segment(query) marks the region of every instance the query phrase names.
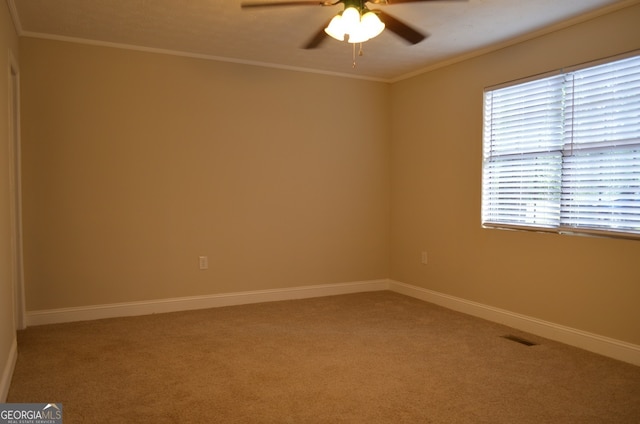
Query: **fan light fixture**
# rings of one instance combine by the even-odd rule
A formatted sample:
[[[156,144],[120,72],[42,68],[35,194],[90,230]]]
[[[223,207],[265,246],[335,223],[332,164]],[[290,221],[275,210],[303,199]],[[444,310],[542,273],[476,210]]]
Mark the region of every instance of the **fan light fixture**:
[[[324,30],[331,37],[339,41],[344,41],[346,35],[348,35],[348,43],[362,43],[375,37],[381,33],[384,29],[385,25],[378,17],[375,13],[365,8],[360,10],[355,7],[351,6],[346,8],[343,12],[335,16]]]

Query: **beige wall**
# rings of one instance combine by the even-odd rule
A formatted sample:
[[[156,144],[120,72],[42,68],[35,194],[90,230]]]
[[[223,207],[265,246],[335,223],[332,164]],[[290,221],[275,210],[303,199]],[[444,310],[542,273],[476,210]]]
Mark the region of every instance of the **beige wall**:
[[[443,68],[394,84],[392,88],[392,195],[391,278],[403,282],[571,327],[640,345],[640,242],[620,240],[481,229],[480,220],[481,196],[482,94],[483,87],[640,48],[640,5],[632,7],[558,32]],[[425,249],[428,253],[428,265],[420,265],[420,253]]]
[[[27,311],[197,295],[387,278],[389,241],[388,84],[39,39],[23,38],[21,42],[23,77],[23,175]],[[199,255],[209,256],[209,271],[198,270]]]
[[[11,217],[11,192],[9,180],[11,171],[10,162],[10,146],[11,141],[9,122],[9,57],[11,52],[15,60],[18,60],[18,39],[7,6],[6,2],[0,2],[0,176],[0,314],[0,379],[9,361],[11,349],[15,339],[14,308],[14,295],[12,275],[12,253],[11,246],[12,242]],[[0,402],[5,401],[0,396]]]

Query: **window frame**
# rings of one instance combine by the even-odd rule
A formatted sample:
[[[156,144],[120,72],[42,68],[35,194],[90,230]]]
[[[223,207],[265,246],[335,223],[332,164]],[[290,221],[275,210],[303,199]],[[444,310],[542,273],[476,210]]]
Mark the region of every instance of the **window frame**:
[[[629,52],[579,64],[564,68],[490,86],[483,88],[483,133],[482,156],[481,201],[481,228],[549,233],[568,235],[593,236],[599,237],[618,238],[640,240],[640,231],[631,233],[628,229],[620,230],[613,228],[598,228],[572,227],[564,225],[559,217],[558,224],[546,226],[533,223],[519,224],[521,223],[495,222],[485,220],[485,172],[488,165],[494,163],[487,160],[487,143],[492,143],[493,139],[487,140],[487,93],[497,90],[512,87],[559,76],[564,76],[582,70],[622,60],[636,57],[640,59],[640,50],[634,50]],[[563,162],[560,169],[560,181],[564,180],[565,166]],[[561,183],[559,194],[561,198],[564,194],[564,187]],[[561,200],[558,204],[561,216],[563,206]],[[613,151],[616,147],[612,145],[608,148]],[[566,145],[561,150],[564,156]]]

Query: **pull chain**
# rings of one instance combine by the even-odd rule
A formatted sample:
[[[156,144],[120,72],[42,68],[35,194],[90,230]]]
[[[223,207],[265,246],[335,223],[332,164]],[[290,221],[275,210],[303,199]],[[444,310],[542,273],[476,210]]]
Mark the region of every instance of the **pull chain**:
[[[356,43],[354,43],[352,44],[353,48],[353,54],[352,52],[353,61],[352,68],[355,68],[356,66]],[[358,56],[363,56],[363,43],[359,43],[358,42],[359,46]]]
[[[355,68],[356,66],[356,54],[355,52],[356,46],[355,42],[354,44],[352,44],[353,53],[352,54],[353,61],[352,68]]]

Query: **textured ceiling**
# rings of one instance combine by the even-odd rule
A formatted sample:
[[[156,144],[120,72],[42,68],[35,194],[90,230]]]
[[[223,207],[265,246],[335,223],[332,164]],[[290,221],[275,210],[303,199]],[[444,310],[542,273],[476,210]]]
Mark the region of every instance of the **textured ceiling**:
[[[503,45],[511,40],[539,32],[568,20],[585,18],[639,2],[634,0],[490,0],[442,1],[389,5],[370,5],[370,9],[381,9],[431,36],[424,41],[412,46],[388,31],[363,44],[363,56],[357,56],[353,67],[353,45],[328,38],[318,49],[308,50],[299,48],[334,15],[341,10],[343,6],[292,6],[241,10],[240,0],[7,0],[20,35],[102,43],[110,43],[137,48],[156,49],[217,59],[304,69],[390,81],[396,80],[439,63],[480,50]]]

